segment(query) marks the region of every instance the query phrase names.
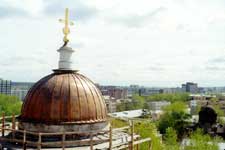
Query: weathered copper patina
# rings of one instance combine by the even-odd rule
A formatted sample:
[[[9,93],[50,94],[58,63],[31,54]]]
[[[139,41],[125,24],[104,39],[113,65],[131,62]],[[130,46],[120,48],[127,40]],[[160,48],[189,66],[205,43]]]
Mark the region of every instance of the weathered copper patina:
[[[76,124],[93,123],[106,121],[107,113],[106,106],[101,93],[91,80],[75,71],[65,71],[55,70],[53,73],[45,77],[40,80],[31,88],[26,97],[21,111],[21,115],[19,119],[24,122],[29,122],[51,124]]]

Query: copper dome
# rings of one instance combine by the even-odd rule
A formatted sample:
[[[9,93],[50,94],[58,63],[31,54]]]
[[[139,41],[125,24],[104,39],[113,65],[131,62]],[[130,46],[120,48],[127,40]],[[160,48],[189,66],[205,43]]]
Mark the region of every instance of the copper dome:
[[[26,97],[22,107],[21,114],[19,118],[21,121],[25,121],[51,124],[74,123],[82,124],[83,123],[92,123],[106,121],[106,117],[107,113],[106,106],[101,93],[91,80],[84,76],[76,72],[72,71],[67,72],[58,70],[51,74],[45,77],[40,80],[31,88]]]

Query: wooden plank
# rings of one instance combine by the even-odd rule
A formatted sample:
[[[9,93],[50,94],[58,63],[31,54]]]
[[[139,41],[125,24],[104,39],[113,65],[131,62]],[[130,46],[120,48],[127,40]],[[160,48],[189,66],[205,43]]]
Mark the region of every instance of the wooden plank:
[[[118,131],[120,131],[125,130],[130,128],[130,126],[126,126],[124,127],[113,129],[113,132]]]
[[[62,149],[65,150],[65,136],[66,138],[65,134],[65,132],[62,136]]]
[[[5,115],[6,114],[2,113],[2,136],[4,137],[5,133],[5,129],[4,131],[5,127]]]
[[[38,150],[41,150],[42,142],[42,135],[43,134],[39,133],[38,140],[38,148],[37,146]]]
[[[134,145],[135,145],[146,142],[151,141],[151,138],[144,138],[146,139],[137,140],[139,141],[134,141]]]
[[[94,131],[78,132],[79,131],[73,132],[63,132],[47,133],[40,133],[44,136],[59,135],[64,135],[62,134],[70,135],[74,134],[87,135],[93,134],[93,135],[97,134],[95,135],[100,134],[104,134],[109,133],[109,130],[104,131],[98,130],[99,131]],[[21,130],[9,128],[6,128],[2,126],[3,127],[0,127],[1,132],[2,130],[6,130],[11,131],[16,130],[14,131],[22,133],[25,131]],[[36,132],[26,131],[27,134],[38,135],[40,134]]]
[[[78,145],[90,145],[90,140],[84,140],[86,141],[78,140],[76,141],[65,141],[64,144],[66,146],[77,144]],[[49,146],[60,145],[63,143],[61,141],[57,141],[55,142],[42,142],[42,146]],[[108,138],[107,140],[92,140],[93,144],[96,143],[105,142],[109,142]]]
[[[12,118],[12,129],[15,129],[16,125],[15,124],[15,115],[13,113]]]
[[[6,116],[3,118],[7,119],[11,119],[13,117],[11,116]],[[15,115],[15,117],[18,117],[20,115]],[[1,121],[3,119],[1,118],[0,118]]]
[[[26,130],[24,130],[23,134],[24,132],[23,137],[23,149],[26,149]]]
[[[23,144],[24,140],[22,139],[12,139],[14,140],[7,138],[0,138],[1,141],[10,142],[20,143]],[[27,145],[32,146],[36,146],[39,144],[37,142],[29,141],[26,140]]]
[[[110,130],[109,134],[110,132],[109,137],[109,150],[112,150],[112,127],[110,123]]]
[[[132,119],[131,126],[131,150],[135,149],[134,148],[133,145],[134,147],[134,123]]]
[[[15,130],[16,126],[15,119],[15,115],[13,113],[12,118],[12,139],[16,138],[15,137]]]
[[[117,150],[124,149],[130,147],[129,141],[128,141],[126,142],[125,142],[121,144],[117,145],[113,145],[113,148],[119,149]],[[134,144],[135,145],[150,141],[151,141],[151,138],[144,138],[146,139],[137,140],[139,141],[134,141],[133,145]]]
[[[91,134],[90,137],[90,150],[93,150],[93,134]]]

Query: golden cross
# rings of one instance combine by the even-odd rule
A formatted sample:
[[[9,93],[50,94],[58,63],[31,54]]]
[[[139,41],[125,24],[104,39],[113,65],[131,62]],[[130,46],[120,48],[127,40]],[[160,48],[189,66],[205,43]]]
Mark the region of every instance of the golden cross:
[[[71,26],[75,24],[73,22],[69,20],[69,10],[70,9],[66,8],[65,13],[65,19],[59,19],[59,21],[65,24],[65,28],[64,26],[63,31],[64,36],[63,40],[65,43],[69,42],[69,41],[68,37],[67,37],[70,32],[69,25],[71,25]]]

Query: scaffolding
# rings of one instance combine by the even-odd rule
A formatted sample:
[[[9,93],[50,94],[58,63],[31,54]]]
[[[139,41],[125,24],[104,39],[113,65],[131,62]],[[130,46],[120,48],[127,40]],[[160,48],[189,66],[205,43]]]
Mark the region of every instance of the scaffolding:
[[[119,128],[114,128],[114,130],[110,124],[109,130],[103,131],[99,131],[71,132],[64,132],[46,133],[40,132],[40,133],[23,130],[18,130],[18,123],[15,115],[9,116],[5,116],[3,113],[1,119],[1,125],[0,129],[1,133],[0,139],[1,149],[6,148],[16,147],[16,149],[21,150],[25,150],[30,148],[34,148],[39,150],[47,148],[54,147],[57,149],[61,148],[62,150],[71,149],[71,145],[73,150],[78,150],[82,149],[87,150],[101,149],[114,150],[127,149],[132,150],[136,149],[139,150],[140,144],[148,141],[148,149],[151,150],[151,138],[146,138],[142,139],[139,135],[134,133],[134,123],[135,122],[131,121],[130,125],[125,127]],[[88,138],[78,140],[67,138],[73,135],[80,135],[88,137]],[[56,136],[60,139],[56,141],[48,141],[42,140],[52,136]],[[15,136],[19,134],[21,137]]]

